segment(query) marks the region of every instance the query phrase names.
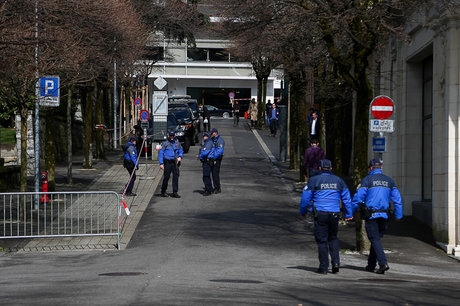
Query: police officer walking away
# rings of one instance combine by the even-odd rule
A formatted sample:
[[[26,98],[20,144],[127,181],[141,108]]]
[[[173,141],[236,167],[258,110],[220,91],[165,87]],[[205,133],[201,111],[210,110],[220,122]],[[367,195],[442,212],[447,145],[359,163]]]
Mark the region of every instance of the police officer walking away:
[[[382,173],[382,168],[383,162],[379,159],[372,159],[369,164],[369,173],[361,182],[353,199],[352,203],[355,211],[361,205],[362,218],[366,220],[365,225],[367,235],[371,243],[371,247],[368,259],[368,264],[365,268],[366,271],[375,272],[378,274],[384,274],[389,268],[381,241],[387,228],[388,212],[390,203],[390,199],[393,201],[396,220],[400,220],[403,216],[402,207],[402,201],[400,193],[392,179]],[[377,262],[380,268],[375,271]]]
[[[213,128],[211,131],[211,136],[213,144],[211,151],[208,156],[208,159],[211,165],[212,180],[214,185],[213,193],[217,194],[221,192],[220,177],[220,170],[222,158],[223,158],[225,142],[220,136],[217,129]]]
[[[181,198],[178,194],[178,183],[180,162],[183,157],[183,149],[179,141],[175,137],[175,132],[171,130],[168,134],[168,139],[161,144],[161,148],[159,152],[159,161],[160,167],[164,172],[164,176],[161,188],[161,197],[167,197],[166,191],[171,172],[173,173],[172,186],[173,190],[172,197],[177,198]]]
[[[352,208],[350,194],[346,184],[341,178],[332,174],[332,166],[331,161],[324,159],[320,161],[320,174],[310,178],[302,193],[300,205],[300,215],[305,219],[308,210],[313,211],[315,223],[314,229],[315,237],[318,247],[318,255],[320,264],[317,273],[323,274],[327,274],[329,263],[328,254],[330,254],[332,267],[332,273],[338,273],[340,264],[339,249],[339,244],[337,236],[338,230],[338,224],[340,216],[340,201],[341,199],[346,211],[346,218],[352,218]]]
[[[212,186],[211,175],[211,166],[208,160],[208,156],[211,151],[213,147],[213,142],[208,133],[204,133],[203,136],[203,142],[201,147],[200,152],[199,158],[202,163],[202,177],[205,188],[204,194],[202,195],[207,196],[211,195],[213,190]]]
[[[137,152],[136,145],[137,139],[133,136],[129,137],[128,143],[122,146],[124,153],[124,158],[123,165],[128,171],[131,179],[128,183],[125,194],[128,196],[136,196],[136,194],[132,192],[134,184],[136,178],[135,169],[136,167],[138,170]]]

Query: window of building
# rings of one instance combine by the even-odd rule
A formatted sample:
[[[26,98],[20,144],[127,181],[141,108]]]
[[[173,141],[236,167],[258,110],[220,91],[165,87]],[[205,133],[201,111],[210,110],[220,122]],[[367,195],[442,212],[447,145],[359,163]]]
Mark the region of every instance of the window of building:
[[[432,117],[433,95],[433,57],[431,56],[423,61],[423,103],[422,110],[423,114],[422,121],[422,200],[432,200],[432,143]]]
[[[209,49],[209,61],[225,62],[229,62],[229,53],[225,49],[219,48],[215,48],[217,49]]]
[[[208,61],[208,51],[207,49],[199,48],[188,48],[187,51],[187,60],[188,62],[199,61]]]
[[[158,61],[163,61],[164,59],[164,48],[162,47],[145,47],[145,51],[144,54],[143,59],[147,60]]]

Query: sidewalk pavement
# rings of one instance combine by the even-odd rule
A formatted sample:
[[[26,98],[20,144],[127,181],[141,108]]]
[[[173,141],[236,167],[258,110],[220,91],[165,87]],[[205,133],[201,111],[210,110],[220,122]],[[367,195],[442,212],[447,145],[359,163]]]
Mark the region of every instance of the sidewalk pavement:
[[[107,154],[107,160],[95,160],[92,169],[82,169],[82,163],[74,162],[72,174],[73,180],[73,185],[66,185],[67,169],[65,165],[56,165],[56,191],[115,191],[121,197],[129,177],[127,170],[123,167],[122,152],[118,150]],[[139,161],[139,169],[136,173],[137,177],[133,191],[137,196],[125,196],[124,199],[130,211],[128,218],[123,208],[122,210],[120,248],[125,249],[129,242],[161,178],[160,169],[157,162],[148,159],[147,168],[145,157],[141,157]],[[116,236],[96,236],[94,237],[69,237],[49,238],[0,240],[0,246],[6,252],[31,252],[54,251],[93,250],[117,250],[118,240]],[[79,156],[73,160],[83,160]]]
[[[382,241],[383,246],[387,255],[390,266],[395,263],[407,264],[416,262],[421,265],[438,265],[447,261],[454,260],[460,261],[460,257],[449,256],[436,245],[431,228],[412,216],[406,216],[400,221],[391,220],[389,223],[388,229]],[[251,128],[253,132],[260,141],[263,141],[262,147],[267,148],[266,152],[274,165],[278,168],[281,181],[285,182],[293,200],[294,206],[298,207],[302,190],[306,183],[304,182],[299,182],[299,170],[289,170],[289,161],[283,162],[280,161],[280,151],[279,134],[274,137],[269,137],[269,130],[258,130]],[[358,256],[367,256],[367,254],[359,254],[356,250],[356,241],[355,222],[348,223],[342,222],[339,231],[340,246],[343,253],[354,254]],[[311,219],[305,223],[313,230],[313,223]],[[269,156],[274,156],[277,160],[273,160]]]

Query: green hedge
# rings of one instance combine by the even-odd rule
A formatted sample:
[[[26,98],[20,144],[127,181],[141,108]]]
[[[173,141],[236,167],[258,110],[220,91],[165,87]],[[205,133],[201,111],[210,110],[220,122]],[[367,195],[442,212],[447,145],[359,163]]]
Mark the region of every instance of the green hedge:
[[[15,136],[16,132],[14,128],[1,128],[1,138],[0,143],[5,144],[12,144],[16,143],[16,138]]]

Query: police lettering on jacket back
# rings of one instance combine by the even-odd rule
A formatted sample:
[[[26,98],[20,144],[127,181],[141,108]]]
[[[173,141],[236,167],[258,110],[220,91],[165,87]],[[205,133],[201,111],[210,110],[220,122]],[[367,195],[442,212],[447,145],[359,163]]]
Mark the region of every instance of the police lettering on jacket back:
[[[308,183],[304,188],[301,199],[301,214],[305,214],[312,205],[312,200],[314,206],[317,211],[330,212],[340,212],[340,200],[342,200],[347,211],[346,217],[351,217],[352,213],[351,208],[351,200],[349,191],[344,181],[338,177],[329,172],[324,172],[316,176],[311,177]]]

